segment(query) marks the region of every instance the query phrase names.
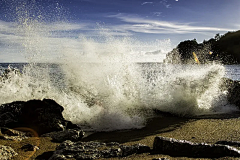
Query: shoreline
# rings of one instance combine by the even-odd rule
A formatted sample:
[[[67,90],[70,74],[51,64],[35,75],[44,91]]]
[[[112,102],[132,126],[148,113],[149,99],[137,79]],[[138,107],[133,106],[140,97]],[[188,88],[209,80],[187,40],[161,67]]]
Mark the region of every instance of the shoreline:
[[[201,142],[212,144],[216,143],[218,141],[240,141],[240,112],[236,112],[232,114],[207,115],[203,116],[199,116],[188,118],[179,117],[170,115],[163,115],[149,119],[146,126],[144,128],[140,129],[124,130],[108,132],[96,132],[84,137],[81,141],[116,142],[126,145],[131,145],[141,143],[147,145],[152,148],[153,146],[153,141],[156,136],[168,137],[178,139],[185,140],[197,143],[203,143]],[[36,151],[30,159],[41,159],[41,157],[47,157],[48,154],[51,154],[60,143],[51,142],[51,138],[45,137],[40,137],[40,149]],[[15,151],[19,153],[19,156],[14,157],[13,160],[17,160],[26,159],[28,155],[33,153],[30,151],[26,152],[22,151],[19,147],[24,144],[28,143],[32,144],[36,143],[33,136],[32,138],[26,139],[20,142],[16,142],[7,140],[0,140],[0,144],[11,146]],[[198,158],[178,157],[171,157],[167,155],[161,155],[159,154],[155,155],[148,153],[142,154],[137,154],[122,158],[109,158],[114,160],[121,159],[149,159],[158,158],[179,159],[200,159]],[[228,159],[240,159],[238,158],[228,157]],[[200,158],[201,159],[208,159],[206,158]],[[225,159],[223,158],[217,158],[220,159]]]

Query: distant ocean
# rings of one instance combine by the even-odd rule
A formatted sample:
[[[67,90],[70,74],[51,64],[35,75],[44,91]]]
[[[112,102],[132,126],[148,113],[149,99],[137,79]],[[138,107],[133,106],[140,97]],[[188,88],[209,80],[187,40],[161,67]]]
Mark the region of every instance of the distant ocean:
[[[225,77],[228,78],[232,79],[233,80],[240,80],[240,65],[224,65],[225,69]],[[16,69],[22,70],[25,64],[26,65],[28,64],[26,63],[0,63],[0,66],[3,70],[5,67],[5,69],[9,67],[7,66],[12,66],[14,68],[18,68]],[[52,64],[49,66],[53,66],[53,69],[56,68],[57,64]],[[140,63],[143,65],[145,65],[143,64],[145,63]],[[150,63],[146,63],[145,64],[149,64]],[[152,63],[155,64],[157,63]]]
[[[80,125],[87,130],[96,130],[100,131],[137,128],[142,128],[145,124],[147,119],[152,116],[155,109],[180,115],[180,116],[193,115],[200,115],[214,113],[230,112],[236,109],[234,106],[228,104],[226,100],[226,91],[220,90],[220,78],[225,77],[235,80],[240,80],[240,65],[173,65],[158,63],[126,63],[122,62],[110,63],[80,63],[76,60],[65,64],[50,64],[4,63],[0,63],[0,74],[4,74],[5,70],[10,66],[19,69],[21,73],[12,71],[0,79],[0,104],[7,103],[14,101],[24,101],[32,99],[36,99],[51,98],[64,107],[64,117]]]

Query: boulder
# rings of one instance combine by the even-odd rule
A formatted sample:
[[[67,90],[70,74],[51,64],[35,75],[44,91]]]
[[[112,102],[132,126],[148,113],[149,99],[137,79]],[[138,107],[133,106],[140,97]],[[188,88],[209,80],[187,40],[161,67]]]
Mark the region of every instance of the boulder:
[[[18,141],[22,141],[20,140],[26,139],[31,136],[31,135],[25,132],[18,131],[16,130],[3,127],[1,129],[0,127],[0,132],[2,135],[1,134],[0,139],[9,140]]]
[[[102,158],[121,157],[125,157],[134,154],[138,154],[143,153],[150,152],[150,147],[141,144],[131,145],[133,146],[120,145],[119,143],[113,142],[109,143],[93,142],[94,141],[88,142],[74,142],[67,140],[60,144],[56,149],[56,150],[50,159],[50,160],[65,159],[71,159],[69,158],[78,159],[95,159]]]
[[[133,154],[137,154],[150,152],[150,147],[142,144],[136,144],[134,145],[129,146],[121,145],[120,147],[122,151],[122,155],[123,157],[128,156]]]
[[[1,114],[1,108],[0,111],[0,126],[6,126],[6,124],[9,124],[17,122],[18,121],[13,118],[15,118],[13,114],[11,112],[7,112],[3,111]]]
[[[31,144],[26,144],[22,146],[21,149],[25,151],[34,151],[39,150],[39,147]]]
[[[0,105],[0,127],[7,127],[11,128],[26,127],[30,128],[37,132],[39,135],[55,131],[63,131],[67,129],[76,129],[80,130],[80,127],[64,119],[62,113],[64,108],[57,103],[53,100],[49,99],[44,99],[42,100],[30,100],[26,102],[22,101],[18,101],[6,104],[4,104]]]
[[[162,154],[166,154],[171,156],[186,157],[206,158],[210,158],[229,157],[240,157],[240,150],[237,149],[229,146],[216,144],[212,145],[204,143],[193,143],[189,141],[183,140],[179,140],[172,138],[159,137],[155,137],[153,147],[154,153]]]
[[[82,130],[76,129],[67,129],[63,131],[58,131],[47,133],[40,136],[43,137],[51,137],[52,139],[52,141],[57,142],[62,142],[68,140],[76,142],[77,141],[81,140],[84,135],[84,132]]]
[[[222,78],[222,82],[221,86],[222,90],[226,90],[228,92],[227,99],[230,104],[234,104],[234,105],[238,106],[239,110],[240,108],[240,83],[239,81],[235,81],[227,78]]]
[[[0,159],[2,160],[6,160],[13,159],[11,158],[15,156],[18,155],[11,147],[7,146],[0,145]]]

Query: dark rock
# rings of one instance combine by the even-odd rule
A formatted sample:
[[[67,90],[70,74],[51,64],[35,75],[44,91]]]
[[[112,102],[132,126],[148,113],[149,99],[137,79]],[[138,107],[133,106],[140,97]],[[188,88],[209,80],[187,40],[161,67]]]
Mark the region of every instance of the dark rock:
[[[138,144],[131,146],[120,145],[119,143],[111,142],[111,143],[91,142],[72,142],[68,140],[60,144],[56,149],[56,150],[53,155],[50,159],[53,160],[57,159],[56,157],[74,158],[77,159],[92,159],[103,158],[120,157],[124,157],[129,155],[150,152],[150,147],[140,144]]]
[[[11,147],[7,146],[0,145],[0,159],[3,160],[8,160],[17,155],[18,155]]]
[[[25,132],[20,131],[16,130],[3,127],[1,127],[0,130],[2,134],[5,134],[9,136],[31,136],[31,135]]]
[[[31,136],[30,134],[23,132],[12,129],[7,128],[3,127],[1,129],[0,127],[0,132],[4,135],[0,136],[0,139],[9,140],[20,141],[24,139],[26,139]]]
[[[42,153],[44,154],[39,155],[34,159],[39,160],[47,160],[51,158],[49,157],[53,157],[52,156],[54,152],[55,151],[49,151],[47,152]],[[60,159],[59,158],[59,160],[60,160]]]
[[[122,156],[127,156],[137,153],[137,154],[150,152],[150,150],[151,150],[149,146],[144,145],[140,144],[136,144],[131,146],[127,146],[121,145],[120,147],[122,151]]]
[[[41,137],[51,137],[52,139],[52,141],[57,142],[62,142],[68,140],[76,142],[77,141],[81,140],[84,135],[84,132],[82,130],[76,129],[68,129],[64,131],[60,131],[52,132],[41,135]]]
[[[15,136],[11,136],[3,135],[4,136],[0,136],[0,139],[7,140],[18,141],[22,141],[23,139],[27,139],[28,137]]]
[[[240,151],[235,148],[228,146],[214,144],[216,145],[211,145],[204,143],[200,143],[200,144],[187,141],[183,140],[178,140],[171,138],[159,137],[155,137],[153,147],[154,152],[157,153],[162,154],[166,154],[171,156],[188,157],[214,158],[223,157],[228,157],[226,156],[233,157],[240,157]]]
[[[0,112],[1,113],[0,116],[0,126],[5,126],[7,124],[16,123],[17,121],[13,118],[15,118],[13,114],[9,112],[2,113]]]
[[[21,147],[21,149],[25,151],[34,151],[39,150],[39,147],[31,144],[27,144]]]
[[[48,159],[50,160],[66,160],[67,158],[63,155],[55,154]]]
[[[222,82],[221,86],[222,90],[226,90],[228,92],[227,97],[227,99],[230,104],[234,104],[234,105],[238,106],[239,110],[240,108],[240,82],[238,81],[234,81],[230,79],[226,78],[222,78]]]
[[[240,147],[240,142],[238,141],[219,141],[214,144],[217,144],[226,145],[233,146]]]
[[[62,115],[63,107],[58,104],[53,100],[49,99],[44,99],[42,100],[31,100],[26,102],[20,101],[10,103],[1,105],[0,108],[0,125],[3,127],[15,128],[20,127],[27,127],[31,128],[36,131],[39,135],[50,132],[57,131],[63,131],[66,129],[76,129],[80,130],[81,129],[77,125],[73,124],[69,121],[65,120]]]

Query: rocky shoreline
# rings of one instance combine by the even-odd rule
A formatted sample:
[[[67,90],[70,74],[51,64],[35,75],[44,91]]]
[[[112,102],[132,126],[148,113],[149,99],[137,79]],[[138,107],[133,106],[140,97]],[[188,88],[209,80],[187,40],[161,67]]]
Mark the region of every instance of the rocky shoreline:
[[[33,159],[48,159],[52,160],[71,159],[96,159],[130,157],[134,156],[140,159],[154,159],[158,156],[163,159],[171,159],[184,157],[190,158],[215,158],[228,157],[229,159],[240,158],[240,113],[238,112],[229,116],[224,115],[218,118],[204,117],[197,117],[189,119],[173,116],[175,115],[161,115],[160,119],[165,123],[156,125],[159,121],[151,125],[149,121],[149,125],[141,130],[134,130],[122,132],[115,132],[95,133],[88,136],[84,136],[84,132],[81,127],[66,120],[62,117],[63,107],[51,99],[44,99],[42,100],[31,100],[26,102],[20,101],[0,105],[0,159]],[[227,79],[223,79],[223,83],[228,92],[228,100],[230,104],[234,104],[239,107],[240,101],[239,94],[240,90],[240,86],[239,82]],[[210,141],[208,136],[213,130],[219,130],[221,133],[212,132],[213,137]],[[203,126],[201,133],[194,133]],[[180,123],[174,126],[170,122]],[[29,155],[24,158],[17,158],[24,157],[24,154]]]

